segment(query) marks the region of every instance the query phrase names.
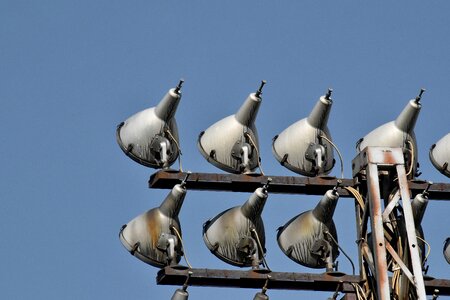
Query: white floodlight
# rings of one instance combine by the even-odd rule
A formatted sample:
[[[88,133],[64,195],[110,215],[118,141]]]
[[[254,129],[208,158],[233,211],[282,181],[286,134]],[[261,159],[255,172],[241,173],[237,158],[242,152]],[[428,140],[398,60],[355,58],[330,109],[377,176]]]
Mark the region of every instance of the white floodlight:
[[[268,195],[267,188],[271,179],[269,178],[268,183],[261,188],[257,188],[247,201],[241,206],[236,206],[225,211],[206,222],[203,227],[203,238],[206,245],[212,253],[225,262],[235,266],[244,267],[252,266],[253,269],[257,269],[264,259],[265,249],[265,236],[264,225],[261,216]]]
[[[133,255],[139,259],[153,266],[161,268],[167,266],[174,266],[179,262],[183,253],[181,242],[181,228],[178,216],[186,194],[186,189],[185,187],[187,176],[182,183],[174,186],[160,206],[152,209],[140,215],[121,228],[119,235],[121,241],[125,248]]]
[[[416,139],[414,129],[421,107],[420,101],[423,93],[426,90],[422,89],[419,94],[415,99],[410,100],[398,117],[393,121],[387,123],[373,130],[363,138],[359,140],[356,147],[357,151],[361,151],[365,148],[369,146],[381,147],[402,148],[405,156],[405,164],[409,166],[408,177],[412,178],[416,175],[417,167],[417,160],[418,156]]]
[[[328,190],[314,209],[300,214],[290,220],[282,227],[278,228],[277,241],[282,251],[292,260],[304,266],[312,268],[322,268],[326,267],[329,272],[333,271],[334,262],[338,255],[337,236],[336,228],[332,218],[339,198],[337,191],[337,186],[332,190]]]
[[[268,284],[269,280],[271,277],[270,275],[267,275],[267,278],[263,287],[261,291],[262,292],[257,292],[254,297],[253,300],[269,300],[269,298],[266,292],[268,288]]]
[[[429,154],[430,159],[435,168],[441,172],[441,173],[450,178],[450,133],[449,133],[441,139],[435,144],[431,148]]]
[[[450,237],[449,237],[445,240],[444,244],[443,253],[445,258],[449,265],[450,263]]]
[[[333,168],[335,161],[333,157],[333,152],[330,133],[327,125],[328,119],[332,104],[331,94],[332,90],[330,88],[325,96],[320,97],[315,106],[308,117],[296,122],[274,137],[272,150],[275,157],[281,164],[292,171],[302,175],[313,177],[313,176],[324,175],[328,174]]]
[[[251,93],[236,114],[227,117],[217,122],[204,131],[200,133],[198,140],[198,147],[201,153],[206,159],[209,162],[215,166],[227,172],[239,174],[242,173],[251,173],[259,164],[259,144],[257,130],[254,123],[262,100],[261,96],[263,87],[266,82],[262,81],[261,85],[256,93]]]
[[[171,300],[188,300],[189,294],[187,291],[188,286],[188,282],[190,278],[190,277],[193,273],[192,271],[188,271],[188,275],[186,280],[182,287],[176,290],[171,298]]]
[[[118,144],[125,154],[138,163],[155,169],[162,168],[166,169],[177,159],[180,152],[179,145],[179,141],[177,125],[174,116],[181,97],[181,86],[184,80],[180,80],[178,86],[169,90],[167,94],[163,97],[157,106],[149,108],[137,113],[118,125],[116,135]]]
[[[423,263],[425,263],[425,251],[424,234],[423,229],[421,224],[426,208],[428,204],[429,189],[433,183],[429,181],[427,188],[421,193],[417,194],[411,202],[411,206],[415,225],[416,231],[416,235],[418,238],[418,242],[417,240],[419,250],[419,254],[421,258]],[[406,231],[405,234],[406,236]]]

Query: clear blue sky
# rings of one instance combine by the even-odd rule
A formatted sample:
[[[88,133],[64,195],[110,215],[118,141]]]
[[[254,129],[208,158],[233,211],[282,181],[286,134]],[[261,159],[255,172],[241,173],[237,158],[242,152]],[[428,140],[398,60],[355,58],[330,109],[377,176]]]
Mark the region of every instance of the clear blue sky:
[[[333,138],[344,156],[345,177],[349,178],[357,140],[376,127],[394,118],[422,87],[426,88],[422,111],[416,126],[422,177],[437,182],[450,181],[434,169],[428,159],[428,148],[450,131],[450,35],[449,2],[394,1],[372,4],[353,1],[102,1],[4,1],[0,3],[0,134],[2,144],[0,159],[0,233],[0,282],[2,299],[169,299],[176,287],[156,286],[155,281],[156,269],[129,255],[117,238],[120,227],[139,214],[159,204],[168,191],[147,189],[147,181],[153,170],[140,166],[124,156],[115,141],[116,125],[138,111],[155,105],[164,94],[182,78],[186,80],[177,114],[185,170],[197,172],[221,172],[206,162],[197,150],[196,142],[199,133],[216,121],[235,112],[250,92],[254,92],[262,79],[268,80],[256,124],[259,130],[263,170],[270,175],[296,175],[278,164],[271,152],[271,138],[289,125],[307,115],[318,98],[332,86],[334,103],[329,123]],[[249,194],[189,191],[180,215],[188,255],[192,265],[198,268],[234,268],[223,263],[210,254],[201,238],[202,223],[225,209],[244,202]],[[276,229],[296,214],[312,208],[320,197],[272,194],[263,213],[266,228],[268,261],[271,268],[278,271],[317,272],[296,264],[283,255],[275,241]],[[431,201],[423,222],[426,237],[432,247],[429,273],[438,278],[449,278],[450,268],[442,256],[443,240],[450,235],[449,203]],[[352,200],[341,199],[335,215],[340,241],[356,263],[355,226]],[[190,287],[191,299],[251,299],[257,290]],[[332,294],[269,290],[270,299],[324,299]],[[340,269],[350,274],[350,266],[341,254]],[[339,176],[339,168],[334,168],[332,175]]]

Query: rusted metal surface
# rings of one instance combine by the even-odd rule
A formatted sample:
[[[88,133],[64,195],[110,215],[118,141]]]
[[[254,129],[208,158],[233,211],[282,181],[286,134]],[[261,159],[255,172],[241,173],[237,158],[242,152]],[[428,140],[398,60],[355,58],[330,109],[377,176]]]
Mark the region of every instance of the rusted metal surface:
[[[413,275],[394,249],[393,249],[391,245],[386,241],[386,248],[392,257],[396,262],[400,268],[401,268],[403,273],[410,281],[413,285],[415,283],[414,281],[414,277]]]
[[[413,274],[414,274],[414,285],[416,289],[417,299],[426,300],[426,294],[423,280],[422,271],[422,264],[421,259],[419,253],[419,249],[417,241],[415,224],[410,201],[411,197],[408,187],[404,165],[397,165],[396,169],[398,176],[398,182],[400,189],[401,196],[403,207],[403,216],[405,221],[408,241],[409,247],[409,258],[411,262]]]
[[[270,176],[254,175],[236,174],[196,173],[192,173],[187,180],[187,189],[194,190],[228,191],[233,192],[252,192],[258,187],[260,187],[267,182],[268,177],[272,178],[269,193],[295,194],[316,195],[323,195],[327,190],[331,189],[336,185],[338,178],[332,177],[313,177],[313,178],[298,176]],[[150,176],[149,187],[159,189],[172,189],[174,185],[181,182],[185,177],[187,173],[174,171],[159,171]],[[434,183],[429,190],[429,200],[450,200],[450,184],[442,183]],[[427,181],[408,181],[412,196],[413,197],[427,188]],[[341,198],[352,198],[353,196],[345,189],[339,188],[338,192]],[[342,179],[342,186],[355,186],[353,179]]]
[[[366,170],[367,174],[367,178],[368,198],[370,210],[370,217],[372,232],[372,246],[374,257],[375,274],[373,275],[377,283],[377,299],[384,300],[390,300],[390,290],[388,276],[388,271],[386,257],[386,251],[382,215],[380,191],[379,187],[378,168],[376,164],[369,163]]]
[[[339,299],[342,300],[357,300],[356,294],[353,293],[353,294],[348,293],[346,294],[341,298]]]
[[[166,267],[158,272],[156,279],[157,285],[174,285],[181,286],[185,282],[188,271],[192,272],[188,285],[195,286],[224,287],[237,288],[248,288],[261,289],[267,278],[267,274],[271,276],[270,280],[268,285],[269,289],[286,290],[309,290],[329,292],[334,292],[338,286],[340,282],[345,282],[342,286],[341,292],[351,294],[355,292],[350,283],[363,284],[359,276],[347,275],[336,277],[324,274],[281,272],[259,273],[253,271],[206,269],[177,269],[170,267]],[[450,280],[446,279],[425,278],[425,287],[427,295],[432,295],[435,289],[439,290],[441,295],[445,296],[450,295]]]
[[[169,267],[166,267],[158,272],[156,280],[158,285],[181,285],[185,282],[188,270],[192,272],[188,285],[195,286],[206,286],[240,288],[250,288],[261,289],[267,279],[267,275],[271,275],[268,285],[268,289],[325,291],[334,292],[340,285],[340,291],[346,293],[354,293],[354,289],[351,283],[361,284],[360,276],[349,275],[337,276],[337,277],[325,274],[282,272],[259,273],[251,270],[247,271],[235,270],[201,269],[189,269],[180,270]]]
[[[415,225],[410,202],[411,196],[407,178],[402,150],[398,148],[369,147],[360,152],[353,161],[353,174],[356,178],[365,180],[367,184],[367,200],[370,206],[370,217],[372,232],[372,244],[374,264],[375,271],[372,270],[377,288],[377,299],[390,299],[390,290],[386,254],[386,248],[391,255],[403,270],[403,274],[409,279],[416,291],[417,299],[426,300],[426,293],[425,286],[422,274],[422,266],[418,250]],[[396,204],[402,198],[403,216],[409,249],[407,257],[400,257],[385,239],[385,231],[383,227],[383,221],[387,221],[388,216],[391,212]],[[384,184],[389,184],[379,178],[382,173],[387,174],[395,174],[398,181],[398,187],[399,189],[382,214],[381,190],[383,189]],[[358,230],[359,235],[358,239],[368,238],[364,235],[360,234],[366,230]],[[364,259],[371,261],[366,252],[363,252]],[[407,285],[401,287],[401,291],[407,291]],[[360,226],[365,227],[366,220]],[[412,270],[406,265],[410,264]],[[404,293],[399,298],[404,298]],[[406,281],[402,284],[409,284]]]
[[[187,188],[194,190],[209,190],[220,191],[243,192],[252,192],[257,188],[266,183],[268,178],[272,178],[269,191],[271,193],[295,194],[322,195],[328,190],[336,186],[338,178],[332,177],[313,177],[313,178],[297,176],[267,176],[257,175],[235,174],[196,173],[195,173],[192,173],[187,180]],[[184,178],[186,173],[178,172],[158,171],[150,177],[149,184],[149,188],[171,189],[174,184],[178,183]],[[353,179],[342,179],[342,186],[353,186]],[[350,197],[349,193],[344,189],[339,189],[338,191],[341,197]]]
[[[450,201],[450,183],[432,183],[434,184],[430,187],[429,194],[429,200],[437,200]],[[418,180],[409,180],[408,183],[409,188],[411,191],[411,196],[414,197],[418,194],[423,192],[426,188],[428,184],[426,181]]]
[[[425,288],[427,295],[432,295],[436,289],[439,290],[439,295],[448,296],[450,296],[450,280],[448,279],[440,279],[428,278],[424,278]]]

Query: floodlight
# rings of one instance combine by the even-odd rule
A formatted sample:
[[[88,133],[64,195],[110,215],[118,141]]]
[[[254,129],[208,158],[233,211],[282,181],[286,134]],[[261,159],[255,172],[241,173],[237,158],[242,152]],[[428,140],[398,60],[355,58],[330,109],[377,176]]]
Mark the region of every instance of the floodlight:
[[[188,271],[188,275],[186,280],[182,287],[182,288],[177,289],[174,293],[171,299],[172,300],[188,300],[189,294],[187,291],[188,286],[188,282],[190,278],[191,275],[193,274],[192,271]]]
[[[445,258],[449,265],[450,263],[450,237],[449,237],[445,240],[444,244],[443,253]]]
[[[421,224],[426,208],[428,204],[429,189],[433,183],[429,181],[427,188],[421,193],[417,194],[411,202],[411,206],[415,225],[416,231],[416,236],[418,237],[417,241],[419,250],[419,255],[424,263],[425,257],[424,255],[425,251],[424,234],[423,229]],[[406,236],[406,231],[405,234]]]
[[[360,151],[369,146],[382,147],[389,147],[393,148],[398,147],[403,149],[405,158],[405,162],[409,167],[408,175],[410,179],[416,175],[417,165],[417,160],[418,156],[416,139],[414,131],[414,127],[420,111],[421,107],[420,101],[423,93],[426,90],[422,89],[419,94],[415,99],[410,100],[398,117],[393,121],[387,123],[375,129],[358,141],[356,148]]]
[[[296,122],[274,137],[272,147],[273,153],[277,160],[284,166],[294,172],[303,175],[312,177],[315,176],[328,174],[334,166],[335,161],[333,157],[333,152],[331,138],[327,123],[332,104],[331,94],[332,90],[330,88],[325,96],[320,97],[315,106],[308,117]]]
[[[181,230],[178,216],[186,194],[186,177],[181,184],[176,184],[166,197],[160,206],[152,209],[140,215],[121,228],[119,235],[121,241],[125,248],[133,255],[139,259],[153,266],[161,268],[165,266],[173,266],[177,264],[183,254],[181,242]]]
[[[239,174],[244,173],[251,173],[259,164],[259,144],[257,130],[254,124],[261,101],[262,88],[266,82],[263,80],[260,86],[256,93],[251,93],[237,112],[236,114],[227,117],[217,122],[204,131],[200,133],[198,140],[198,148],[207,161],[219,168],[227,172]]]
[[[266,293],[266,292],[268,288],[268,284],[269,280],[271,277],[270,275],[267,275],[267,278],[263,287],[261,291],[262,292],[257,292],[254,297],[253,300],[269,300],[269,298]]]
[[[174,117],[176,110],[181,98],[181,86],[184,80],[180,80],[178,86],[169,90],[167,94],[163,97],[157,106],[149,108],[137,113],[118,125],[116,134],[117,142],[126,155],[138,163],[148,167],[157,169],[161,168],[166,169],[177,159],[180,152],[178,132],[176,121]]]
[[[225,262],[235,266],[244,267],[252,266],[253,269],[258,269],[264,257],[265,251],[265,238],[264,225],[261,216],[268,195],[267,188],[271,179],[269,178],[268,183],[262,187],[256,189],[246,202],[241,206],[237,206],[229,209],[209,220],[203,226],[203,238],[206,245],[212,253]]]
[[[441,139],[435,144],[431,148],[429,154],[430,159],[432,163],[441,173],[450,178],[450,133],[449,133]]]
[[[277,236],[278,244],[283,252],[292,260],[304,266],[312,268],[322,268],[326,267],[328,272],[333,270],[333,263],[339,254],[337,243],[337,234],[335,225],[332,218],[339,198],[337,191],[337,186],[332,190],[328,190],[314,209],[300,214],[288,221],[284,226],[279,228]]]

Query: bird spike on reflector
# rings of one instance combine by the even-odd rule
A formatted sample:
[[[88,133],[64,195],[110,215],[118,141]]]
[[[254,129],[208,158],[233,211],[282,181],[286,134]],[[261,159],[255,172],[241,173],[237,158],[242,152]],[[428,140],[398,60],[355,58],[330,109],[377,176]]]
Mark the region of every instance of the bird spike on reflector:
[[[423,93],[426,90],[422,89],[419,94],[415,99],[410,100],[398,117],[393,121],[387,123],[373,130],[363,138],[359,140],[356,147],[358,152],[359,152],[369,146],[382,147],[389,147],[393,148],[397,147],[402,148],[404,153],[406,166],[409,166],[408,178],[412,178],[416,175],[417,169],[417,160],[418,156],[416,139],[414,131],[415,125],[421,109],[421,105],[420,101]]]
[[[184,81],[180,80],[178,86],[169,90],[167,94],[163,97],[157,106],[149,108],[137,113],[118,125],[116,134],[117,142],[126,155],[138,163],[148,167],[157,169],[162,168],[169,168],[178,157],[180,151],[177,124],[174,116],[181,97],[181,86]]]
[[[441,172],[441,173],[450,178],[450,133],[449,133],[441,139],[435,144],[431,148],[429,154],[430,159],[435,168]]]
[[[296,122],[274,137],[272,148],[275,158],[284,166],[294,172],[303,175],[312,177],[315,176],[328,174],[332,169],[335,163],[332,146],[330,142],[331,138],[327,123],[332,104],[331,94],[332,90],[330,88],[325,96],[320,97],[315,106],[308,117]]]
[[[262,100],[261,96],[263,87],[266,82],[262,81],[260,87],[255,93],[251,93],[237,112],[233,115],[227,117],[217,122],[204,131],[200,133],[198,140],[198,148],[207,161],[219,168],[227,172],[239,174],[242,173],[252,173],[258,167],[259,161],[259,144],[257,130],[254,123]]]
[[[277,236],[278,243],[283,252],[291,259],[296,262],[307,267],[314,268],[322,268],[326,267],[328,271],[332,271],[333,263],[339,254],[337,244],[336,246],[337,236],[335,225],[332,218],[339,198],[337,191],[337,186],[332,190],[328,190],[314,209],[304,212],[288,221],[284,226],[279,228]],[[328,233],[333,237],[334,241],[330,240]]]
[[[152,209],[140,215],[121,228],[119,235],[120,239],[125,248],[133,255],[139,259],[153,266],[161,268],[170,265],[172,266],[177,264],[183,254],[180,240],[181,236],[181,230],[178,216],[186,194],[186,189],[185,187],[188,174],[183,182],[174,186],[160,206]]]
[[[253,269],[257,269],[262,262],[265,251],[265,235],[263,222],[261,216],[268,195],[267,188],[271,179],[269,178],[267,184],[262,187],[256,189],[246,202],[241,206],[236,206],[225,211],[206,222],[203,227],[203,238],[206,245],[212,253],[225,262],[235,266],[244,267],[252,266]]]

